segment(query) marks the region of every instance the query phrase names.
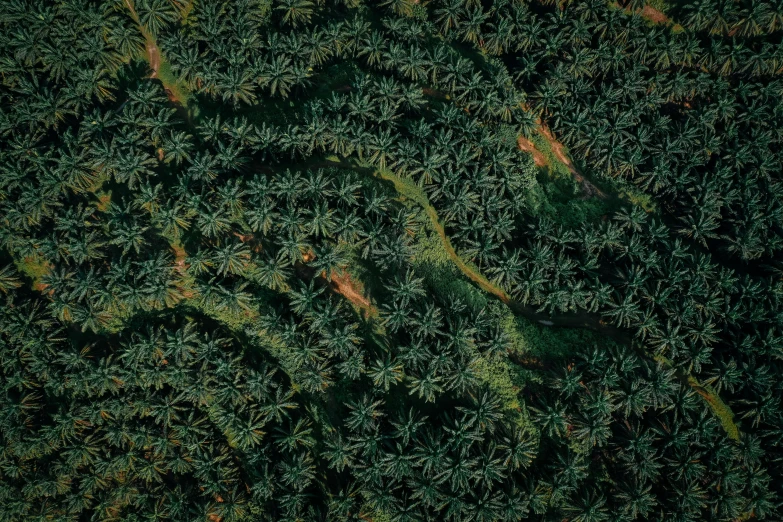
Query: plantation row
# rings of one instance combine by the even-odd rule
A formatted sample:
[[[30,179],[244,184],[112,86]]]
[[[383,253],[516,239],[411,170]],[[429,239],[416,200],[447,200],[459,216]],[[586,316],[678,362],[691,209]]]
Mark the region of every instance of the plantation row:
[[[528,520],[562,521],[778,519],[781,494],[781,302],[781,84],[778,78],[782,11],[771,3],[710,1],[670,6],[671,24],[649,24],[639,2],[439,2],[181,1],[177,0],[2,2],[0,120],[0,520]],[[559,164],[553,135],[562,140],[595,191],[586,194]],[[555,324],[582,322],[600,333],[545,328],[513,314],[532,309]],[[546,152],[549,171],[519,149],[521,136]]]

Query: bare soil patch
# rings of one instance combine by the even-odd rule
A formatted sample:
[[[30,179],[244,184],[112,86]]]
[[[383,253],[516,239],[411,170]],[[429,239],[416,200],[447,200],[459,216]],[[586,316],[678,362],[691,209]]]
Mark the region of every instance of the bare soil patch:
[[[625,12],[629,14],[634,13],[655,24],[666,24],[670,22],[669,17],[661,11],[649,5],[645,5],[642,9],[638,9],[634,11],[628,6],[624,7]],[[624,8],[621,4],[627,2],[615,2],[614,5],[620,8]]]
[[[550,129],[543,124],[539,130],[542,136],[546,139],[550,146],[554,155],[567,167],[572,174],[575,180],[579,183],[586,198],[597,196],[601,198],[607,198],[607,195],[588,180],[584,176],[576,167],[565,152],[564,147],[554,136]]]
[[[98,202],[96,206],[99,211],[103,212],[107,211],[111,202],[111,192],[105,194],[101,194],[98,198]]]
[[[642,17],[656,24],[664,24],[669,22],[669,18],[664,13],[659,10],[648,5],[645,6],[639,13]]]
[[[565,152],[565,147],[554,136],[550,129],[539,120],[538,122],[539,126],[538,131],[547,141],[553,153],[558,160],[566,166],[574,178],[580,185],[582,191],[585,198],[595,197],[606,198],[606,194],[599,189],[584,177],[584,175],[579,171]],[[520,135],[517,141],[519,149],[532,154],[534,162],[538,167],[543,167],[548,165],[547,159],[542,152],[537,149],[532,141]]]
[[[164,90],[170,102],[174,104],[178,105],[180,104],[180,100],[174,93],[170,88],[164,86]],[[153,77],[155,76],[150,76]]]
[[[377,310],[365,295],[360,283],[356,281],[346,272],[341,272],[338,274],[333,274],[329,286],[334,291],[342,295],[352,303],[362,309],[369,316],[377,314]]]
[[[532,141],[522,136],[518,137],[518,146],[520,150],[533,154],[533,159],[535,164],[540,167],[543,167],[547,165],[546,159],[542,153],[536,149]]]
[[[148,60],[152,71],[150,78],[157,78],[158,72],[160,65],[160,53],[158,48],[156,44],[152,39],[148,38],[146,44],[146,48],[148,56]]]
[[[185,262],[187,255],[185,250],[181,245],[172,244],[171,247],[174,252],[175,256],[175,269],[182,274],[183,274],[187,267]]]
[[[323,281],[330,290],[345,297],[348,301],[364,311],[365,317],[378,316],[378,311],[366,295],[363,287],[360,281],[356,280],[346,271],[342,269],[333,271],[330,282],[327,280],[325,270],[316,275]],[[306,279],[312,278],[316,276],[315,270],[306,264],[314,260],[316,256],[312,250],[308,250],[302,254],[302,263],[297,262],[295,266],[300,275]]]

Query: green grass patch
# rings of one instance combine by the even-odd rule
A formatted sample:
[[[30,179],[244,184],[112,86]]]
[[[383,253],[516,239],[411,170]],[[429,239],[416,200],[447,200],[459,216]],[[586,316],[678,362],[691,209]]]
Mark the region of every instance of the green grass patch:
[[[535,147],[546,158],[547,166],[538,169],[537,183],[527,194],[527,205],[533,213],[546,216],[556,222],[575,229],[585,222],[594,222],[618,207],[617,203],[611,200],[595,197],[584,199],[580,184],[576,181],[570,169],[555,156],[548,141],[537,132],[531,139]]]
[[[192,100],[192,94],[190,90],[184,82],[180,81],[179,77],[174,73],[169,62],[161,55],[161,62],[158,70],[157,75],[166,89],[170,91],[172,97],[176,99],[185,109],[192,109],[189,105]]]
[[[645,193],[637,187],[623,180],[615,178],[609,178],[602,181],[599,186],[603,190],[607,190],[611,193],[635,206],[640,207],[649,213],[654,213],[658,210],[657,205],[653,197]]]
[[[547,216],[554,221],[571,228],[577,228],[584,222],[594,222],[628,204],[641,207],[648,212],[656,212],[656,205],[652,198],[637,188],[621,180],[602,177],[596,181],[597,176],[590,177],[590,182],[606,194],[607,198],[595,197],[585,198],[581,187],[568,167],[556,157],[548,140],[537,133],[530,139],[547,161],[547,166],[538,169],[537,183],[527,195],[528,207],[536,214]]]
[[[44,257],[37,253],[28,256],[17,262],[15,264],[19,272],[20,272],[32,280],[32,287],[35,288],[41,283],[42,278],[50,274],[53,267]]]
[[[530,419],[529,413],[524,402],[520,400],[520,392],[528,380],[525,375],[525,371],[505,358],[495,358],[479,357],[472,367],[479,381],[485,385],[500,397],[505,409],[511,414],[517,426],[535,432],[537,431],[534,424]]]
[[[691,374],[687,374],[682,370],[675,368],[680,379],[687,382],[708,404],[720,422],[729,437],[735,441],[739,441],[741,436],[741,432],[734,420],[734,414],[730,407],[721,399],[719,395],[711,386],[702,384]],[[657,362],[670,368],[674,368],[673,361],[661,355],[656,355],[652,358]]]
[[[566,178],[552,174],[541,168],[537,177],[538,183],[527,195],[528,208],[535,214],[548,217],[557,223],[564,225],[570,228],[578,228],[583,223],[596,221],[613,209],[607,203],[597,198],[581,199],[581,190],[579,186],[570,175]]]
[[[666,14],[669,9],[671,8],[671,4],[665,0],[647,0],[647,5],[662,12],[662,13]]]
[[[460,271],[454,263],[437,234],[433,231],[423,229],[416,237],[414,248],[413,265],[418,275],[423,276],[429,289],[441,296],[444,301],[452,302],[458,299],[474,310],[480,310],[491,304],[486,294],[460,276]],[[529,415],[519,394],[526,380],[521,369],[506,358],[484,357],[477,354],[473,369],[479,381],[498,395],[517,425],[535,431]],[[510,313],[509,309],[495,301],[500,307],[493,309],[501,313]]]
[[[597,333],[587,329],[554,327],[542,325],[528,319],[515,315],[509,311],[503,318],[502,326],[511,338],[513,350],[522,357],[530,357],[549,362],[571,358],[576,352],[586,345],[613,343],[613,341]]]
[[[538,132],[535,132],[531,138],[531,140],[538,151],[543,155],[547,162],[547,167],[552,177],[561,177],[573,179],[570,169],[557,157],[552,149],[550,142]],[[564,153],[571,157],[567,149],[563,147]]]
[[[705,400],[708,403],[729,437],[735,441],[739,441],[741,436],[740,430],[734,419],[734,414],[731,409],[710,386],[701,384],[698,381],[695,377],[689,375],[688,379],[689,383]]]

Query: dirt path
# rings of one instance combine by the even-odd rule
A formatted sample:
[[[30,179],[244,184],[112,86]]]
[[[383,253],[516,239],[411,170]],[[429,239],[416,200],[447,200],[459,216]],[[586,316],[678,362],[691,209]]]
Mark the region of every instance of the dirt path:
[[[150,78],[158,78],[158,71],[160,67],[160,53],[158,48],[154,40],[148,39],[146,44],[146,48],[148,57],[148,61],[150,65],[152,72]]]
[[[711,408],[729,437],[735,441],[739,441],[742,434],[739,428],[734,421],[734,414],[731,409],[710,386],[701,384],[695,377],[681,370],[676,369],[676,377],[685,385],[689,385]],[[654,360],[668,367],[673,367],[672,362],[666,358],[661,356],[655,356]]]
[[[565,152],[565,147],[555,138],[553,134],[540,118],[536,116],[536,124],[538,133],[545,138],[549,144],[552,151],[556,158],[566,166],[574,178],[580,185],[585,198],[596,197],[607,198],[607,195],[588,180],[584,176],[576,167]],[[518,148],[533,155],[534,162],[537,166],[542,167],[547,166],[548,162],[546,156],[536,148],[534,142],[523,136],[519,136],[517,139]],[[426,87],[422,89],[423,94],[437,99],[449,99],[446,94],[438,90]],[[531,108],[526,104],[522,107],[525,112],[531,112]]]
[[[544,124],[540,124],[538,131],[546,140],[556,158],[567,167],[576,181],[579,183],[585,198],[598,197],[606,200],[607,195],[588,180],[584,176],[574,164],[565,152],[565,148],[563,144],[557,140],[551,130]]]
[[[360,283],[356,281],[346,272],[332,275],[329,285],[330,289],[346,298],[346,299],[365,312],[365,317],[372,317],[378,315],[378,310],[365,295]],[[323,273],[320,277],[324,277]]]
[[[146,59],[150,67],[151,71],[149,78],[158,79],[162,82],[165,92],[170,101],[177,106],[178,110],[184,113],[184,114],[189,121],[189,113],[182,107],[180,96],[176,94],[181,91],[181,87],[176,85],[171,85],[164,79],[159,77],[159,72],[163,59],[154,37],[142,25],[136,11],[132,0],[123,0],[127,8],[131,17],[136,24],[145,41]]]
[[[180,275],[185,275],[189,267],[186,263],[187,254],[183,246],[177,243],[171,243],[170,245],[175,255],[175,259],[174,263],[175,269]]]
[[[331,290],[341,295],[358,308],[364,312],[366,318],[378,316],[378,309],[371,302],[364,292],[363,285],[359,281],[354,279],[346,270],[340,269],[331,274],[331,280],[327,280],[325,270],[316,276]],[[308,280],[316,277],[315,269],[307,264],[315,259],[315,254],[311,251],[307,251],[302,256],[302,263],[296,263],[295,267],[300,276]]]
[[[639,12],[640,16],[656,24],[667,24],[670,20],[667,15],[659,10],[648,5],[645,5],[643,9]]]
[[[538,167],[544,167],[548,165],[546,159],[542,153],[536,148],[533,142],[526,138],[521,135],[518,139],[518,148],[525,152],[532,153],[534,162]]]
[[[155,40],[153,36],[147,32],[141,23],[138,15],[136,11],[132,0],[123,0],[129,12],[131,17],[138,27],[145,40],[145,45],[147,56],[147,60],[152,71],[150,78],[157,78],[161,60],[160,57],[160,53]]]
[[[579,184],[583,194],[584,198],[598,197],[604,199],[608,197],[605,193],[585,178],[566,153],[564,145],[558,141],[552,132],[539,116],[536,120],[537,131],[547,142],[555,158],[563,164],[569,171],[573,177]],[[531,140],[523,136],[519,136],[517,142],[519,150],[526,152],[531,153],[535,164],[540,167],[548,166],[549,163],[546,156],[539,150]],[[525,104],[522,109],[530,113],[531,108]]]
[[[638,14],[638,15],[654,24],[662,24],[667,25],[671,23],[671,19],[662,11],[649,5],[645,5],[642,9],[638,9],[634,11],[629,7],[624,7],[617,2],[612,3],[616,8],[623,9],[628,14]]]
[[[629,332],[607,324],[602,320],[600,315],[583,312],[550,316],[537,312],[534,308],[513,300],[503,289],[492,283],[477,269],[472,267],[461,258],[453,247],[437,214],[424,193],[411,194],[411,188],[394,174],[388,171],[377,171],[376,175],[393,183],[398,193],[406,194],[425,210],[433,228],[440,238],[444,248],[455,265],[464,275],[486,292],[496,296],[514,312],[538,323],[547,326],[590,329],[608,337],[622,344],[631,345],[633,340]],[[675,368],[677,375],[685,384],[689,385],[702,397],[719,420],[730,438],[739,440],[741,433],[734,421],[733,412],[720,396],[708,387],[703,385],[692,375]],[[653,357],[656,361],[670,368],[674,368],[672,362],[660,357]],[[646,357],[652,357],[641,349],[640,353]]]
[[[629,343],[632,337],[624,331],[613,327],[603,322],[598,314],[581,313],[561,314],[557,316],[551,316],[538,312],[533,308],[514,300],[505,290],[494,284],[477,268],[464,261],[454,248],[440,220],[436,210],[423,192],[416,194],[411,194],[411,190],[399,177],[388,171],[378,171],[377,175],[383,179],[393,183],[397,192],[411,199],[421,207],[425,212],[433,229],[438,235],[443,246],[449,257],[463,275],[473,282],[484,291],[495,296],[515,312],[543,325],[550,326],[573,328],[585,328],[592,329],[623,343]]]

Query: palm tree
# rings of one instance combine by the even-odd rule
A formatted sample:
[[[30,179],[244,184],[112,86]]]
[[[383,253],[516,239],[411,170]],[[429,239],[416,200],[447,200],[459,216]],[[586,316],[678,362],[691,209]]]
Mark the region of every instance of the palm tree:
[[[177,15],[171,3],[166,0],[136,0],[135,5],[135,11],[138,15],[139,22],[146,31],[153,37],[159,35],[168,24],[177,21]]]
[[[231,101],[235,108],[240,101],[247,104],[251,104],[255,102],[256,98],[253,85],[253,76],[250,71],[230,67],[226,73],[219,73],[217,80],[218,91],[222,91],[222,100]]]
[[[335,244],[325,244],[316,251],[314,260],[312,262],[312,266],[328,281],[332,280],[333,275],[342,273],[348,265],[345,248],[341,243]]]
[[[296,79],[293,70],[291,59],[281,55],[277,55],[272,58],[270,63],[266,63],[261,67],[257,81],[261,86],[268,87],[272,96],[279,94],[286,99]],[[291,0],[295,2],[300,0]],[[305,3],[310,3],[305,0]]]
[[[201,233],[210,238],[217,238],[222,234],[229,230],[231,223],[222,210],[217,210],[209,209],[208,211],[200,214],[197,219],[197,224]]]
[[[411,15],[414,4],[411,0],[382,0],[378,5],[389,8],[392,12],[398,15],[406,17]]]
[[[356,402],[351,402],[347,404],[350,411],[346,419],[346,426],[350,429],[355,432],[365,433],[374,431],[378,426],[379,419],[385,415],[380,409],[383,405],[383,400],[377,400],[373,401],[369,395],[363,394],[360,400]]]
[[[282,20],[285,25],[290,25],[294,28],[300,25],[309,23],[314,11],[313,8],[314,4],[308,0],[282,0],[275,9],[283,13]]]
[[[248,276],[262,285],[276,291],[286,290],[288,286],[287,281],[294,275],[290,269],[291,264],[282,249],[276,256],[272,257],[268,255],[259,260],[255,260],[255,265],[248,274]]]
[[[435,402],[436,396],[444,390],[440,384],[443,380],[437,376],[431,370],[420,377],[414,374],[411,375],[409,379],[409,395],[417,394],[418,398],[424,398],[426,402]]]
[[[238,242],[233,242],[220,249],[215,250],[212,255],[212,263],[216,268],[218,275],[225,275],[230,274],[239,275],[243,275],[247,266],[250,256],[250,250],[244,243]]]
[[[606,502],[605,498],[595,491],[588,491],[581,492],[578,498],[572,499],[565,505],[564,510],[573,522],[602,522],[609,519],[608,510],[605,506]]]
[[[382,387],[384,391],[388,391],[391,383],[401,382],[403,378],[403,365],[390,355],[386,355],[385,359],[376,359],[375,363],[368,370],[367,375],[373,380],[373,384],[377,387]]]
[[[461,18],[463,18],[465,13],[464,2],[460,0],[452,0],[441,7],[435,10],[435,21],[440,25],[439,30],[444,36],[448,36],[451,30],[459,29]]]
[[[10,265],[0,268],[0,289],[4,294],[8,294],[9,291],[15,288],[18,288],[21,284],[18,278],[16,273]]]

